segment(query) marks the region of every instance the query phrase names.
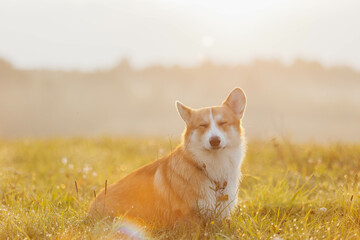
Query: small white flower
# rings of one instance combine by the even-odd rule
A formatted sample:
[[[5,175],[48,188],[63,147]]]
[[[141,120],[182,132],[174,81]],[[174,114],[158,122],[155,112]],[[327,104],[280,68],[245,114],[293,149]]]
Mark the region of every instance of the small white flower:
[[[67,158],[63,157],[61,160],[64,165],[66,165],[68,161]]]
[[[84,174],[86,174],[93,169],[87,164],[85,164],[83,170]]]
[[[96,177],[98,175],[96,174],[98,173],[94,172],[93,171],[92,176]]]
[[[73,169],[74,167],[74,165],[73,164],[69,164],[69,169]]]
[[[319,209],[321,210],[319,211],[326,212],[327,210],[327,208],[323,207]]]

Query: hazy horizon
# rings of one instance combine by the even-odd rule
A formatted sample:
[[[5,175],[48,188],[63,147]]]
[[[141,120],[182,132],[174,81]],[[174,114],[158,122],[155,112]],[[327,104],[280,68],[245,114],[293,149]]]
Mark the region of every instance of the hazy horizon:
[[[296,141],[307,141],[311,140],[324,142],[331,141],[358,142],[360,138],[359,126],[360,118],[360,73],[346,67],[326,68],[316,62],[297,61],[290,66],[284,65],[277,61],[257,61],[251,64],[231,66],[207,63],[196,67],[180,67],[170,68],[155,66],[140,70],[134,69],[125,61],[110,69],[89,72],[73,71],[54,71],[46,69],[30,70],[23,70],[12,67],[8,62],[0,60],[0,138],[35,138],[88,136],[173,136],[176,140],[184,128],[184,123],[177,113],[174,104],[175,100],[179,100],[185,104],[195,108],[219,105],[233,88],[238,86],[244,89],[249,99],[244,119],[244,125],[249,139],[262,139],[288,137]]]
[[[296,0],[291,2],[283,0],[229,1],[224,2],[199,0],[195,2],[179,0],[165,1],[140,1],[130,0],[118,1],[48,0],[18,1],[2,0],[0,4],[0,56],[19,68],[28,69],[38,68],[92,70],[112,67],[123,58],[127,58],[136,69],[158,64],[166,66],[180,65],[185,66],[195,66],[208,58],[216,63],[230,64],[249,63],[257,59],[279,59],[282,63],[289,64],[299,58],[311,61],[317,61],[326,66],[345,65],[360,71],[360,30],[357,25],[360,21],[360,2],[353,0],[346,1],[332,0],[307,1]]]

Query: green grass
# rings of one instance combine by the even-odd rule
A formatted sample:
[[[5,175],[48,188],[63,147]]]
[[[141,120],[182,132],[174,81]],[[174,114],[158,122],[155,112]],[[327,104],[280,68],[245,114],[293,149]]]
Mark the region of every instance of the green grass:
[[[243,168],[244,177],[239,192],[239,205],[230,218],[220,221],[209,219],[206,225],[189,228],[178,226],[160,231],[146,231],[147,236],[156,239],[266,239],[274,238],[289,239],[360,239],[360,145],[342,144],[321,145],[311,144],[294,144],[287,141],[249,141],[248,151]],[[166,139],[79,139],[66,140],[62,139],[43,140],[0,141],[0,239],[111,239],[117,237],[116,233],[120,220],[103,220],[96,222],[87,219],[87,210],[95,192],[102,188],[106,179],[112,183],[138,167],[168,153],[177,144]],[[74,188],[77,181],[78,191]]]

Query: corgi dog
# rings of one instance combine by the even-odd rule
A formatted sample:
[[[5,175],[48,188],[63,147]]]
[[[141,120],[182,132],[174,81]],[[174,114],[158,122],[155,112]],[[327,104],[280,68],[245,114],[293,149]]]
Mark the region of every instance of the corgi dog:
[[[237,201],[237,190],[242,176],[241,167],[246,149],[246,140],[241,123],[246,105],[246,97],[241,88],[234,88],[222,105],[197,109],[192,109],[177,101],[176,106],[179,114],[186,124],[182,142],[173,152],[166,156],[142,167],[126,176],[122,179],[102,190],[95,198],[90,207],[89,213],[91,217],[123,216],[139,220],[146,224],[156,223],[165,226],[171,225],[178,221],[199,220],[208,217],[218,217],[223,218],[229,216]]]

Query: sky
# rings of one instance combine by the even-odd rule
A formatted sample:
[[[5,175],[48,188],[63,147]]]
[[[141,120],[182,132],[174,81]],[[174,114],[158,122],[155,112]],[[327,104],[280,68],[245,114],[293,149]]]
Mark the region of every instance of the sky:
[[[360,71],[360,0],[227,0],[221,1],[213,0],[41,0],[0,0],[0,57],[9,61],[17,67],[27,69],[38,68],[91,70],[102,68],[110,68],[126,57],[135,67],[142,68],[153,64],[193,66],[197,65],[206,59],[219,63],[233,64],[250,62],[256,59],[278,59],[287,64],[291,64],[295,59],[300,58],[311,61],[318,61],[327,66],[346,65]]]

